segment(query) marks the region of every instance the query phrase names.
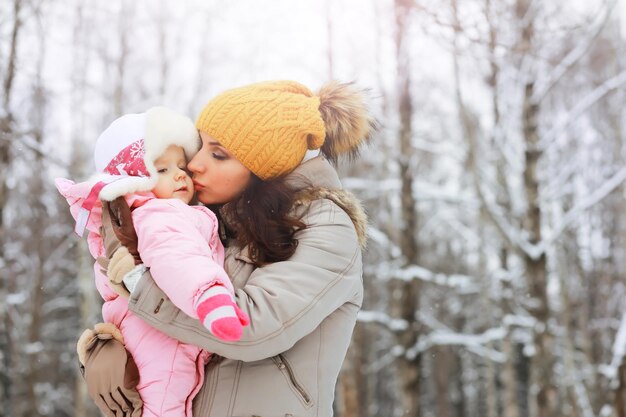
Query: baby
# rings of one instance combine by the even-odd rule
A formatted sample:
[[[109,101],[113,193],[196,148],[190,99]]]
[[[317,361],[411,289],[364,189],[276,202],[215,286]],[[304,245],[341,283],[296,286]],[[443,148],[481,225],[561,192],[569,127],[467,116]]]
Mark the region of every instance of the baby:
[[[87,228],[89,251],[96,258],[105,256],[104,242],[100,234],[102,207],[101,200],[111,201],[123,195],[132,211],[132,218],[138,237],[138,251],[145,267],[150,268],[153,277],[175,305],[191,317],[198,318],[213,335],[227,341],[238,340],[249,320],[234,302],[233,286],[223,268],[224,249],[219,238],[216,215],[205,207],[188,205],[194,195],[193,183],[186,170],[188,159],[195,154],[201,141],[191,120],[163,107],[155,107],[142,114],[127,114],[117,119],[98,137],[94,154],[98,174],[88,181],[78,184],[66,179],[56,179],[56,186],[69,203],[71,212],[77,222],[76,231],[80,236]],[[203,384],[204,366],[210,354],[195,346],[182,343],[154,329],[131,313],[127,306],[128,300],[115,292],[105,274],[96,262],[94,266],[97,287],[104,300],[102,311],[104,320],[115,325],[121,330],[126,348],[133,356],[140,374],[138,389],[144,403],[143,416],[191,416],[192,399]]]

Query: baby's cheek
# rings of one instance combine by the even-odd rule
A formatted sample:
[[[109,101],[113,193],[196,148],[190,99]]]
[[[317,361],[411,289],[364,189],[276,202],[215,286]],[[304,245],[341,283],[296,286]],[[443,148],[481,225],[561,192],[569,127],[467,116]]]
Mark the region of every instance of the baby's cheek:
[[[189,205],[196,205],[200,204],[200,202],[198,198],[198,196],[196,192],[193,192],[192,195],[191,199],[189,203]]]

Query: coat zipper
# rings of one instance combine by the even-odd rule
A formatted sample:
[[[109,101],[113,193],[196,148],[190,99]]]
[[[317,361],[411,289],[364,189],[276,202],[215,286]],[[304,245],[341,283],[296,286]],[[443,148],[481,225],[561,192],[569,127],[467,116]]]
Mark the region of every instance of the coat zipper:
[[[282,354],[278,354],[276,358],[277,358],[277,366],[281,371],[285,371],[291,383],[301,396],[307,405],[310,405],[311,400],[308,394],[304,388],[300,384],[296,379],[292,368],[288,361],[286,360]]]

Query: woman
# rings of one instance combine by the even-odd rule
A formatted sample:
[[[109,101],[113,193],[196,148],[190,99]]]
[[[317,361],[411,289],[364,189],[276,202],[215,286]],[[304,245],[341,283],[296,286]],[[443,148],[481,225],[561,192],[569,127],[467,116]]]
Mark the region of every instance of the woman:
[[[288,80],[255,84],[227,91],[209,102],[199,116],[196,124],[202,139],[201,149],[188,164],[200,202],[218,208],[227,238],[226,270],[234,284],[237,304],[251,320],[238,342],[225,342],[214,337],[197,321],[181,313],[146,274],[135,284],[125,281],[131,292],[128,308],[154,327],[172,337],[216,353],[207,366],[204,386],[194,400],[193,414],[197,417],[252,416],[331,416],[336,380],[347,350],[363,295],[361,249],[365,239],[365,218],[359,205],[350,194],[342,190],[337,174],[327,160],[336,161],[341,154],[354,155],[373,129],[373,121],[368,115],[362,94],[351,85],[334,83],[323,87],[316,96],[303,85]],[[106,348],[94,337],[86,363],[86,378],[91,396],[105,400],[108,414],[138,415],[133,375],[126,367],[126,354],[112,343]],[[124,262],[118,260],[109,272],[110,279],[119,280],[116,272]],[[320,150],[321,155],[306,159],[307,150]]]

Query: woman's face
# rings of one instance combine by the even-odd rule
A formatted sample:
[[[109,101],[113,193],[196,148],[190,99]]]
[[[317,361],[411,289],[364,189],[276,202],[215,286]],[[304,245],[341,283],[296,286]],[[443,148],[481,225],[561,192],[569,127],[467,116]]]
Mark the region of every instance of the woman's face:
[[[199,201],[205,204],[225,204],[243,192],[251,178],[251,171],[244,166],[218,142],[206,133],[200,132],[202,143],[201,148],[188,164],[187,168],[191,171],[197,197]]]

